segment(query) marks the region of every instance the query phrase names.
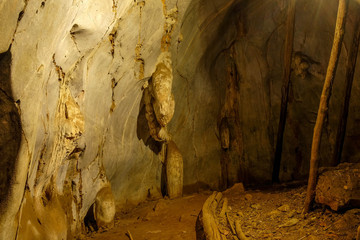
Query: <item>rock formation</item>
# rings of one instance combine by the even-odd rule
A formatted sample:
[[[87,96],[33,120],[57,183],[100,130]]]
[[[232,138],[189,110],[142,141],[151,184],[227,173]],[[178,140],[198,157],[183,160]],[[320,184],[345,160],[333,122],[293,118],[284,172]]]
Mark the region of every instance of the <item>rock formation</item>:
[[[183,161],[182,156],[179,150],[176,145],[173,141],[169,141],[166,147],[166,158],[165,162],[166,176],[167,193],[170,199],[171,198],[181,197],[183,192]]]
[[[114,225],[114,219],[116,211],[114,196],[113,195],[110,186],[106,186],[99,191],[96,196],[94,206],[94,220],[96,221],[98,229],[105,228],[112,228]]]
[[[2,171],[0,175],[1,202],[0,239],[22,239],[25,235],[37,239],[62,238],[73,239],[83,230],[84,221],[100,191],[110,184],[117,207],[134,205],[149,198],[161,198],[162,168],[165,154],[161,150],[171,138],[182,154],[184,192],[194,191],[200,188],[220,189],[225,184],[233,183],[243,180],[244,184],[270,181],[280,100],[285,11],[285,1],[261,0],[164,0],[160,1],[132,0],[64,0],[60,1],[38,0],[3,0],[0,4],[0,72],[1,140],[0,145]],[[321,1],[301,0],[297,4],[294,50],[297,54],[291,81],[287,123],[285,130],[280,180],[284,181],[303,178],[307,174],[310,144],[323,81],[323,73],[328,61],[338,0]],[[342,51],[321,150],[321,164],[325,165],[330,161],[337,123],[337,116],[343,87],[344,69],[347,52]],[[360,82],[354,81],[342,161],[354,162],[359,160],[360,131],[358,127]],[[343,47],[348,50],[354,25],[352,8],[359,1],[351,1]],[[356,68],[355,79],[359,78],[360,68]]]
[[[323,169],[321,174],[319,175],[317,184],[316,189],[315,201],[321,204],[329,206],[332,210],[336,211],[352,207],[356,208],[360,207],[360,164],[355,164],[343,163],[334,168]]]

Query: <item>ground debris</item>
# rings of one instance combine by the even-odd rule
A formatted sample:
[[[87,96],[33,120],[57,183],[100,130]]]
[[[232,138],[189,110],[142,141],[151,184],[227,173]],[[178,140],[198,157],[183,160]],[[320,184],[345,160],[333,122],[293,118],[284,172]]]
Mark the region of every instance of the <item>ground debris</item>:
[[[250,240],[264,239],[295,240],[351,240],[356,239],[357,229],[360,224],[360,209],[352,209],[339,213],[325,207],[319,207],[304,216],[301,214],[306,188],[302,187],[293,188],[258,190],[248,190],[242,193],[236,191],[225,194],[221,197],[214,197],[214,202],[219,206],[213,208],[216,215],[221,217],[216,217],[215,222],[219,230],[221,240],[230,240],[239,239],[236,224],[240,224],[241,230],[246,238]],[[160,239],[183,240],[196,240],[195,224],[200,211],[203,207],[204,203],[211,193],[196,194],[182,198],[171,200],[163,200],[145,203],[130,211],[117,215],[114,229],[104,233],[95,233],[85,236],[85,239],[127,240],[125,234],[128,229],[135,240],[139,239],[156,240]],[[250,207],[257,204],[262,207],[257,209]],[[146,221],[140,221],[146,216],[150,218]],[[251,196],[250,202],[244,195]],[[225,195],[227,200],[223,200]]]

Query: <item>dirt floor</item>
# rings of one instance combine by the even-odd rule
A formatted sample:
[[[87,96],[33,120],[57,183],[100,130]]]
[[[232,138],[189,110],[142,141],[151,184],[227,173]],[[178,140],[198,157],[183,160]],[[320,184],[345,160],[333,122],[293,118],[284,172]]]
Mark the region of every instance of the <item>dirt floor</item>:
[[[357,226],[360,226],[360,209],[354,209],[339,213],[334,212],[325,207],[318,206],[314,211],[304,216],[301,212],[305,196],[306,187],[259,190],[251,190],[243,191],[236,187],[224,193],[224,197],[228,198],[228,215],[231,220],[240,219],[242,230],[249,239],[270,239],[303,240],[344,239],[355,239]],[[84,239],[128,240],[131,238],[125,234],[129,232],[134,240],[159,240],[196,239],[195,225],[197,217],[205,201],[212,192],[205,192],[196,194],[173,200],[163,199],[156,201],[143,203],[128,212],[119,213],[115,220],[115,227],[111,230],[100,232],[89,232]],[[228,240],[232,238],[230,227],[219,227]]]

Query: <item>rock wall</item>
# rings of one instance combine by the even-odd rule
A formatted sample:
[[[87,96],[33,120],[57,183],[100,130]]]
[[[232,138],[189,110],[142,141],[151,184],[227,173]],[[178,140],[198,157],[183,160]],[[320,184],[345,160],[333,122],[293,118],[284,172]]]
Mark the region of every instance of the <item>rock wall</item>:
[[[183,0],[127,0],[123,1],[67,0],[62,1],[46,0],[6,0],[0,3],[1,20],[0,29],[4,36],[0,41],[0,51],[11,53],[11,75],[12,100],[20,113],[22,137],[12,174],[12,186],[2,206],[4,213],[0,218],[0,239],[12,239],[27,236],[46,239],[63,237],[71,238],[83,228],[83,220],[95,200],[97,193],[110,183],[118,207],[135,204],[148,198],[161,198],[163,147],[151,137],[145,113],[143,88],[154,73],[161,52],[168,51],[171,57],[172,69],[172,91],[176,103],[174,115],[167,128],[183,157],[185,192],[206,188],[219,189],[225,184],[243,181],[249,184],[270,181],[280,105],[283,46],[287,0],[246,1],[242,0]],[[337,0],[297,0],[295,38],[290,100],[284,138],[284,148],[280,177],[283,181],[303,178],[308,170],[312,133],[325,72],[331,48],[337,8]],[[330,162],[340,104],[343,95],[345,62],[353,31],[353,10],[358,3],[351,1],[344,42],[322,146],[322,166]],[[360,94],[360,83],[355,79],[343,156],[344,161],[358,161],[360,105],[357,101]],[[36,220],[49,219],[49,224],[38,224]],[[58,229],[50,222],[61,218]],[[359,79],[360,67],[358,62],[355,78]],[[226,136],[228,144],[221,144]],[[50,216],[46,215],[50,211],[55,212]]]

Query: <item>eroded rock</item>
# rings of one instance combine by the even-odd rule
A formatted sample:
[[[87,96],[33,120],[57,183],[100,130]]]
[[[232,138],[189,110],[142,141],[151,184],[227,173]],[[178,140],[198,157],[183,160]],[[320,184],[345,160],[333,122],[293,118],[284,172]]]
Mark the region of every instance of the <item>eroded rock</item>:
[[[96,197],[94,205],[94,218],[96,222],[99,229],[110,228],[114,227],[114,219],[116,211],[114,197],[110,186],[106,186],[99,191]]]
[[[329,168],[325,170],[320,174],[316,188],[316,194],[315,201],[321,204],[327,205],[333,210],[337,211],[344,208],[351,207],[360,207],[360,163],[354,164],[344,163],[334,168]]]
[[[172,86],[173,78],[172,67],[171,56],[169,52],[163,52],[159,57],[157,66],[155,71],[152,76],[151,92],[154,98],[154,102],[153,105],[157,120],[162,127],[168,124],[172,118],[174,113],[175,103],[174,98],[172,94]]]
[[[223,192],[224,194],[239,195],[244,193],[245,191],[245,189],[243,183],[237,183],[235,184],[231,187]]]
[[[167,192],[170,198],[182,197],[183,187],[183,161],[182,156],[179,150],[176,145],[173,141],[170,141],[167,145],[167,152],[165,164],[166,168],[167,186]]]

